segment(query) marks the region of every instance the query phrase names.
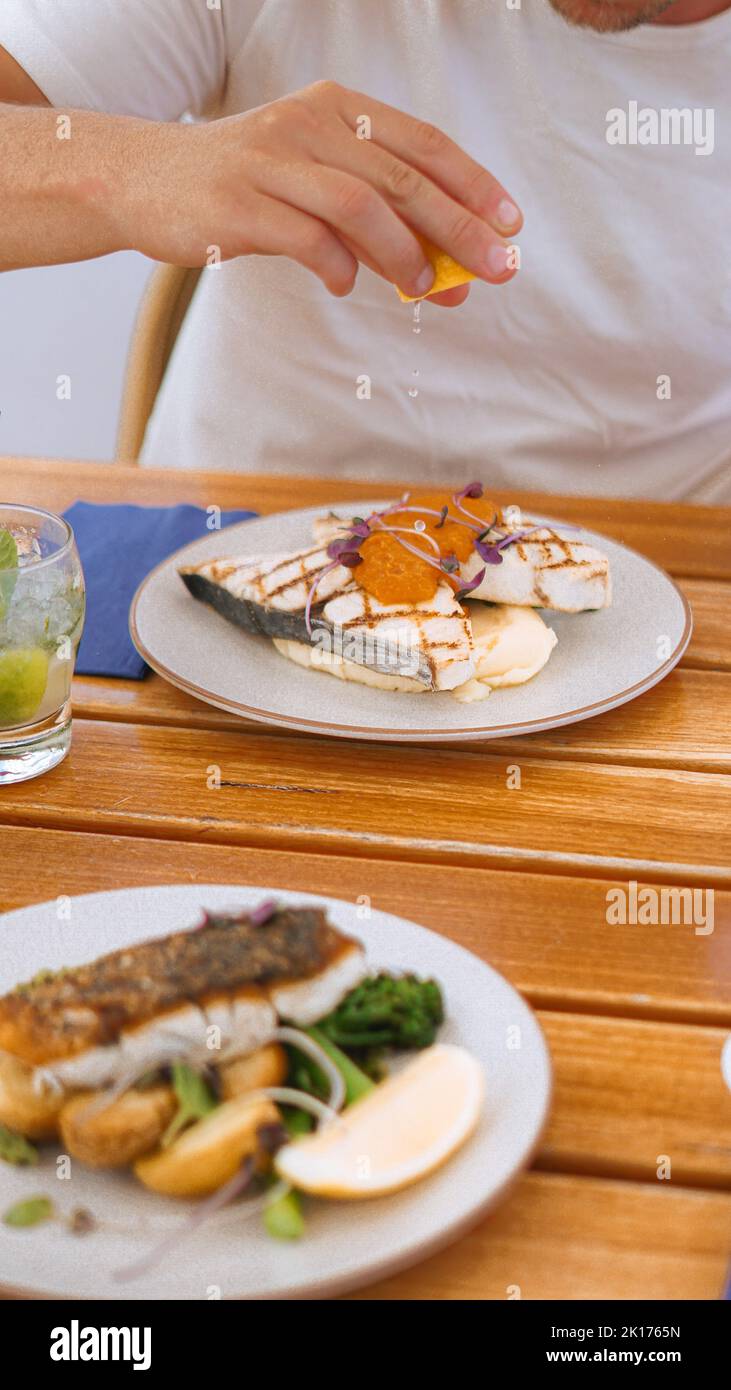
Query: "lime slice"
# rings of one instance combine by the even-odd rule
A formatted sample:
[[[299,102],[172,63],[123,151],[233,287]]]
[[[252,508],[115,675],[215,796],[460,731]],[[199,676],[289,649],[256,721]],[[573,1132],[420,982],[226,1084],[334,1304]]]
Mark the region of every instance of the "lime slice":
[[[39,708],[46,689],[49,662],[47,653],[39,649],[23,649],[19,648],[0,652],[0,725],[7,727],[22,724],[30,720]]]

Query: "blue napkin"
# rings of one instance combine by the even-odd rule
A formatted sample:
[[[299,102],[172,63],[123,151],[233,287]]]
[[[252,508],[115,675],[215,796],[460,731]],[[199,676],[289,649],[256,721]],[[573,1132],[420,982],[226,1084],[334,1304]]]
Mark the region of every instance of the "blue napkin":
[[[189,505],[166,507],[145,507],[123,504],[104,505],[76,502],[64,514],[74,531],[86,581],[87,604],[85,625],[76,663],[76,672],[85,675],[142,679],[148,668],[134,647],[128,633],[129,608],[136,589],[150,570],[183,545],[210,534],[208,511]],[[256,512],[241,510],[220,514],[221,527],[254,517]]]

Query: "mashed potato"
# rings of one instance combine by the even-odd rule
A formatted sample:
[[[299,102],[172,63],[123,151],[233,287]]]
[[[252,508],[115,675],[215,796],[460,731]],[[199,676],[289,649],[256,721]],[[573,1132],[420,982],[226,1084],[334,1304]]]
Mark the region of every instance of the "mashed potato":
[[[462,703],[485,699],[493,688],[522,684],[534,677],[545,665],[557,641],[555,633],[533,608],[473,603],[468,605],[475,648],[476,673],[472,678],[449,693]],[[274,638],[274,645],[280,653],[301,666],[327,673],[341,679],[385,690],[425,693],[427,688],[414,678],[386,674],[347,660],[340,655],[298,641]]]

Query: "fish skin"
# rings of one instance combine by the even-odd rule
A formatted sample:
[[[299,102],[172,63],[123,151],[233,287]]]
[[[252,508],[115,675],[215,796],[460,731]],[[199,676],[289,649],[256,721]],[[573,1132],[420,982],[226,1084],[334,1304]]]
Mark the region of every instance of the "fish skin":
[[[532,534],[503,549],[501,564],[486,564],[476,551],[460,567],[460,577],[467,584],[484,568],[486,572],[480,585],[469,593],[469,599],[503,604],[544,608],[551,611],[574,612],[597,610],[611,605],[611,576],[608,558],[598,549],[555,528],[535,525],[525,518],[520,527],[510,526],[501,515],[494,531],[497,538],[530,530]],[[316,519],[312,529],[316,543],[324,545],[347,534],[349,519],[330,512]]]
[[[317,548],[291,556],[241,561],[222,559],[179,571],[191,594],[249,633],[326,646],[328,650],[387,675],[405,675],[417,680],[429,690],[450,689],[470,678],[475,669],[470,624],[447,582],[439,582],[434,599],[411,605],[384,605],[361,589],[349,568],[338,566],[323,577],[310,610],[310,632],[305,621],[305,606],[312,580],[302,583],[298,576],[298,566],[311,574],[313,565],[330,563],[325,550]]]
[[[356,957],[351,974],[366,973],[362,946],[329,924],[321,908],[281,908],[262,926],[252,923],[247,913],[210,916],[201,927],[118,950],[89,964],[58,973],[50,979],[22,986],[0,999],[0,1048],[35,1066],[63,1068],[70,1083],[75,1060],[84,1054],[84,1069],[94,1074],[93,1085],[102,1084],[101,1074],[118,1072],[178,1045],[185,1057],[205,1044],[208,1025],[222,1022],[225,1056],[242,1055],[241,1031],[255,1035],[252,1050],[266,1041],[277,1021],[271,991],[292,983],[321,988],[322,977],[351,954]],[[145,1029],[151,1029],[149,1047],[141,1036]],[[225,1006],[229,1009],[227,1036]]]

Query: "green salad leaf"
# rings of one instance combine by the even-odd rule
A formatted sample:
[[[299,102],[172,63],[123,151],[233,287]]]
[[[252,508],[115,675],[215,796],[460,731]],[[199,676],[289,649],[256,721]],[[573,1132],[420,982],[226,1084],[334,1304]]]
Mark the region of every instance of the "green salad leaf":
[[[266,1205],[264,1211],[264,1226],[270,1236],[276,1239],[285,1240],[299,1239],[304,1233],[305,1223],[300,1194],[293,1189],[275,1198]]]
[[[38,1160],[38,1153],[35,1147],[29,1143],[27,1139],[21,1135],[15,1133],[4,1126],[0,1124],[0,1159],[8,1163],[20,1166],[34,1165]]]
[[[172,1066],[172,1082],[179,1107],[161,1142],[163,1147],[168,1147],[184,1128],[202,1118],[218,1106],[218,1101],[203,1076],[185,1064],[177,1063]]]
[[[41,1195],[20,1201],[6,1211],[2,1218],[5,1225],[18,1228],[26,1228],[34,1226],[52,1218],[55,1214],[53,1203],[49,1197]]]

